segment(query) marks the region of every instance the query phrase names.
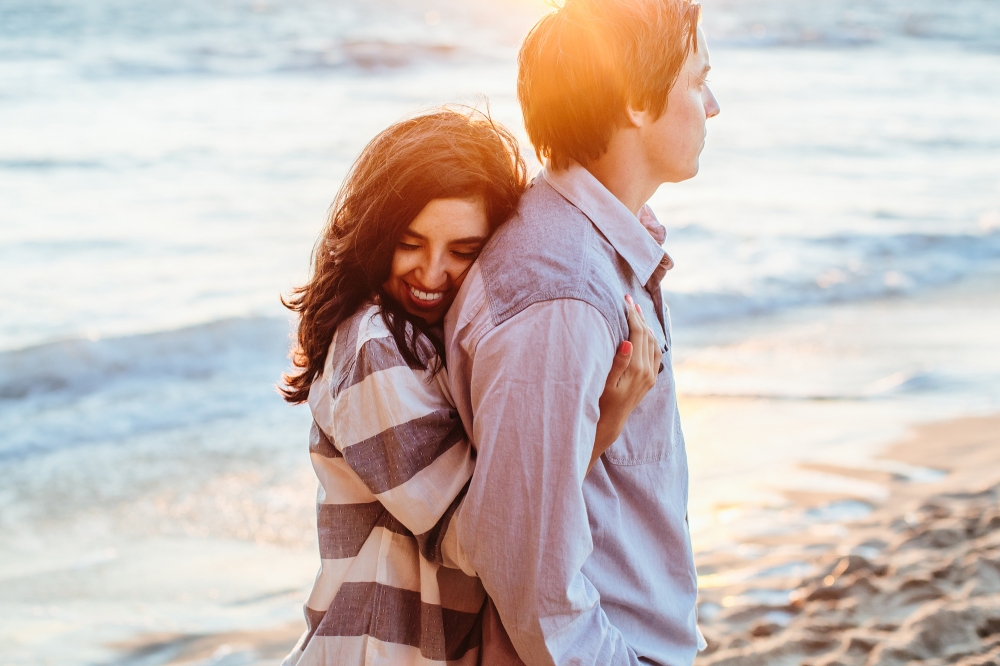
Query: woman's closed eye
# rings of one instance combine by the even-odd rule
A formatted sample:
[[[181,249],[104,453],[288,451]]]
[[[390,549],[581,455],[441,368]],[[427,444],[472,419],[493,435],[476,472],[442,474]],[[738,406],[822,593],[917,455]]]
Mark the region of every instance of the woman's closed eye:
[[[453,256],[460,259],[472,261],[476,259],[481,251],[483,245],[476,243],[478,244],[463,244],[452,246],[450,250]]]
[[[398,244],[399,249],[406,251],[411,251],[419,249],[419,247],[421,246],[401,241]]]

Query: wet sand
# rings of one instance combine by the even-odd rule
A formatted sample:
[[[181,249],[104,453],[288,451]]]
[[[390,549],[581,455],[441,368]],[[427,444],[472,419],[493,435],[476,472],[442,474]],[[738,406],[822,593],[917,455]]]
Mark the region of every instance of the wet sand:
[[[885,484],[891,492],[867,517],[832,530],[766,536],[741,544],[735,551],[712,553],[699,558],[701,625],[710,646],[695,662],[697,666],[777,666],[807,664],[814,666],[893,666],[917,662],[929,665],[983,666],[1000,663],[1000,417],[964,418],[917,427],[912,434],[884,451],[881,458],[946,472],[937,482],[919,483],[879,470],[824,467],[823,472],[850,475]],[[792,499],[821,506],[838,498],[803,495]]]
[[[121,656],[113,662],[114,666],[209,666],[276,666],[289,652],[301,634],[304,624],[294,623],[266,630],[231,632],[212,634],[148,634],[130,642],[108,646],[120,650]]]

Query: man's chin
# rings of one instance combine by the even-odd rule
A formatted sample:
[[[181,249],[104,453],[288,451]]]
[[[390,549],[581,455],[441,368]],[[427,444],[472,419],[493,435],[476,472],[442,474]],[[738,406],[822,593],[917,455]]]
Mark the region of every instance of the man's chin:
[[[690,167],[684,170],[679,170],[673,173],[662,181],[665,183],[679,183],[690,179],[694,177],[699,173],[700,165],[697,160]]]

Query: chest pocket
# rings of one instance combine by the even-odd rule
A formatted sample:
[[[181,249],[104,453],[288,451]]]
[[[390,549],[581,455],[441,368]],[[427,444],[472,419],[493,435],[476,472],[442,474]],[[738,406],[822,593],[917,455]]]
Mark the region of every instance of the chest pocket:
[[[605,460],[614,465],[637,465],[658,462],[669,459],[679,444],[680,434],[672,376],[668,364],[658,377],[656,386],[650,391],[628,419],[620,437],[604,454]]]

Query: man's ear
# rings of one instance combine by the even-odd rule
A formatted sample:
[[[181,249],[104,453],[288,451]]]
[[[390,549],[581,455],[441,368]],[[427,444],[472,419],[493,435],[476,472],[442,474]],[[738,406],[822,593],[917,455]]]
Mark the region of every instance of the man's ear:
[[[635,128],[640,128],[646,125],[649,121],[648,114],[645,110],[636,109],[630,103],[626,108],[625,118],[628,125]]]

